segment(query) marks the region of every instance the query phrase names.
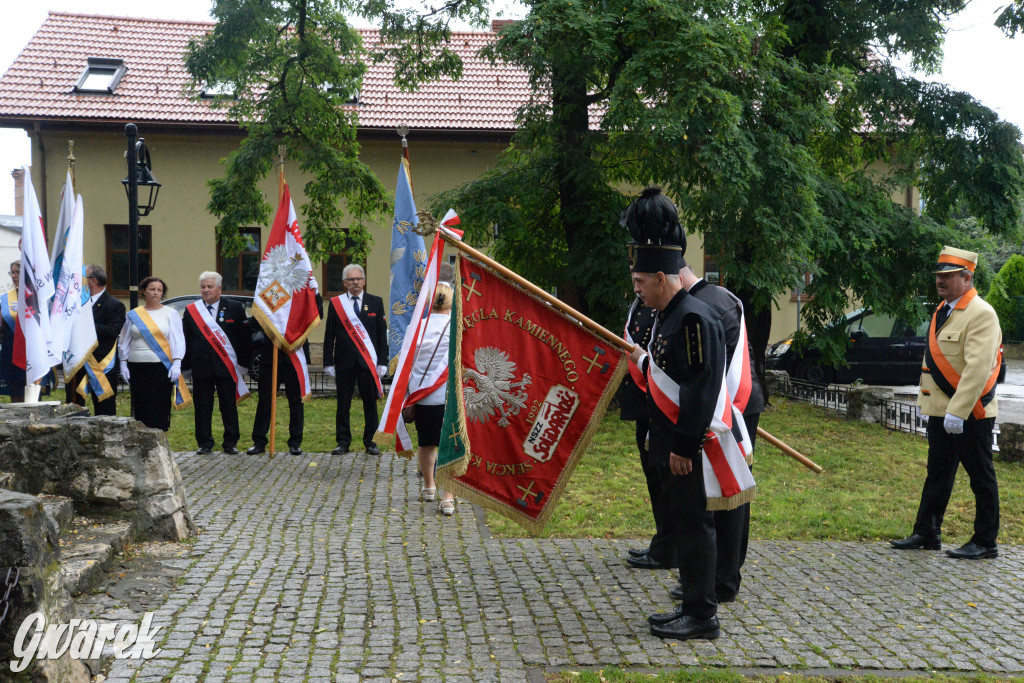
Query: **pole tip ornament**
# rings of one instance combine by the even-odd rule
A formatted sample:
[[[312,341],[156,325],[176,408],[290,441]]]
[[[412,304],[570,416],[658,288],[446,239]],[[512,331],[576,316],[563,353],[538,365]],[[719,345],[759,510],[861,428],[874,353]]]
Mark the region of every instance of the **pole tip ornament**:
[[[660,187],[654,186],[645,189],[638,198],[633,201],[622,214],[619,224],[627,229],[633,241],[627,248],[631,271],[648,273],[661,272],[673,274],[686,265],[685,258],[686,238],[679,220],[677,209],[670,199],[663,194]]]

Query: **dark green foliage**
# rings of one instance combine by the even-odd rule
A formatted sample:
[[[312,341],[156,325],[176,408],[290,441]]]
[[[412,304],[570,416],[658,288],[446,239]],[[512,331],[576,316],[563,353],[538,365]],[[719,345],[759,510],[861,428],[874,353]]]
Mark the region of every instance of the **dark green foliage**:
[[[993,280],[985,298],[994,308],[999,317],[1004,341],[1019,341],[1024,339],[1024,256],[1014,255],[1007,260]]]
[[[1011,4],[1005,5],[996,20],[995,25],[1002,29],[1009,36],[1014,36],[1019,32],[1024,31],[1024,0],[1014,0]]]

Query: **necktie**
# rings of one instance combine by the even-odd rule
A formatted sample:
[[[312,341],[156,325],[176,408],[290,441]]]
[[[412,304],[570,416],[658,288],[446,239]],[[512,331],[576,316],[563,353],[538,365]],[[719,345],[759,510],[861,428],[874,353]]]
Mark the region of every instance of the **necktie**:
[[[214,306],[212,305],[207,305],[208,310],[212,317],[214,314]]]
[[[358,318],[359,310],[359,297],[355,296],[357,297],[353,297],[353,311]]]
[[[936,316],[936,330],[942,327],[948,318],[951,312],[951,306],[947,303],[939,310]]]

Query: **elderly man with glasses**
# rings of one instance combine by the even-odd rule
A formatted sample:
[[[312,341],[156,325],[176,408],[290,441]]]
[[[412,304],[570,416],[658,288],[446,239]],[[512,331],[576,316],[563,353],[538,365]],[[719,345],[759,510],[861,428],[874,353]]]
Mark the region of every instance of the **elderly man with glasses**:
[[[380,451],[373,439],[378,423],[377,399],[382,395],[381,380],[387,373],[388,357],[387,328],[384,304],[381,298],[365,292],[365,271],[360,265],[350,264],[343,270],[343,281],[347,291],[331,300],[328,310],[324,344],[324,369],[326,374],[335,378],[338,404],[336,419],[336,447],[331,453],[338,455],[349,452],[352,438],[350,426],[350,411],[354,388],[358,386],[364,413],[363,445],[367,454],[379,455]]]

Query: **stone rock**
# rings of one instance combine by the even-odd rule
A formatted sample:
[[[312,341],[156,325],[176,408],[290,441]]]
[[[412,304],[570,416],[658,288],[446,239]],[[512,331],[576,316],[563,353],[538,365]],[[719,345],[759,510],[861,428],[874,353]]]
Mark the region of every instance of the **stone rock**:
[[[118,417],[48,417],[41,408],[56,408],[42,405],[38,411],[0,411],[0,471],[11,472],[18,491],[33,494],[43,493],[70,497],[79,510],[128,519],[132,524],[135,535],[147,539],[182,540],[196,529],[188,512],[186,496],[178,468],[163,431],[148,428],[133,419]]]
[[[881,419],[881,408],[883,399],[893,399],[893,391],[891,387],[868,386],[849,386],[847,393],[847,415],[848,419],[854,419],[870,423],[878,423]]]
[[[1005,422],[1001,422],[999,425],[998,443],[999,451],[994,457],[999,460],[1007,462],[1024,462],[1024,425]]]

